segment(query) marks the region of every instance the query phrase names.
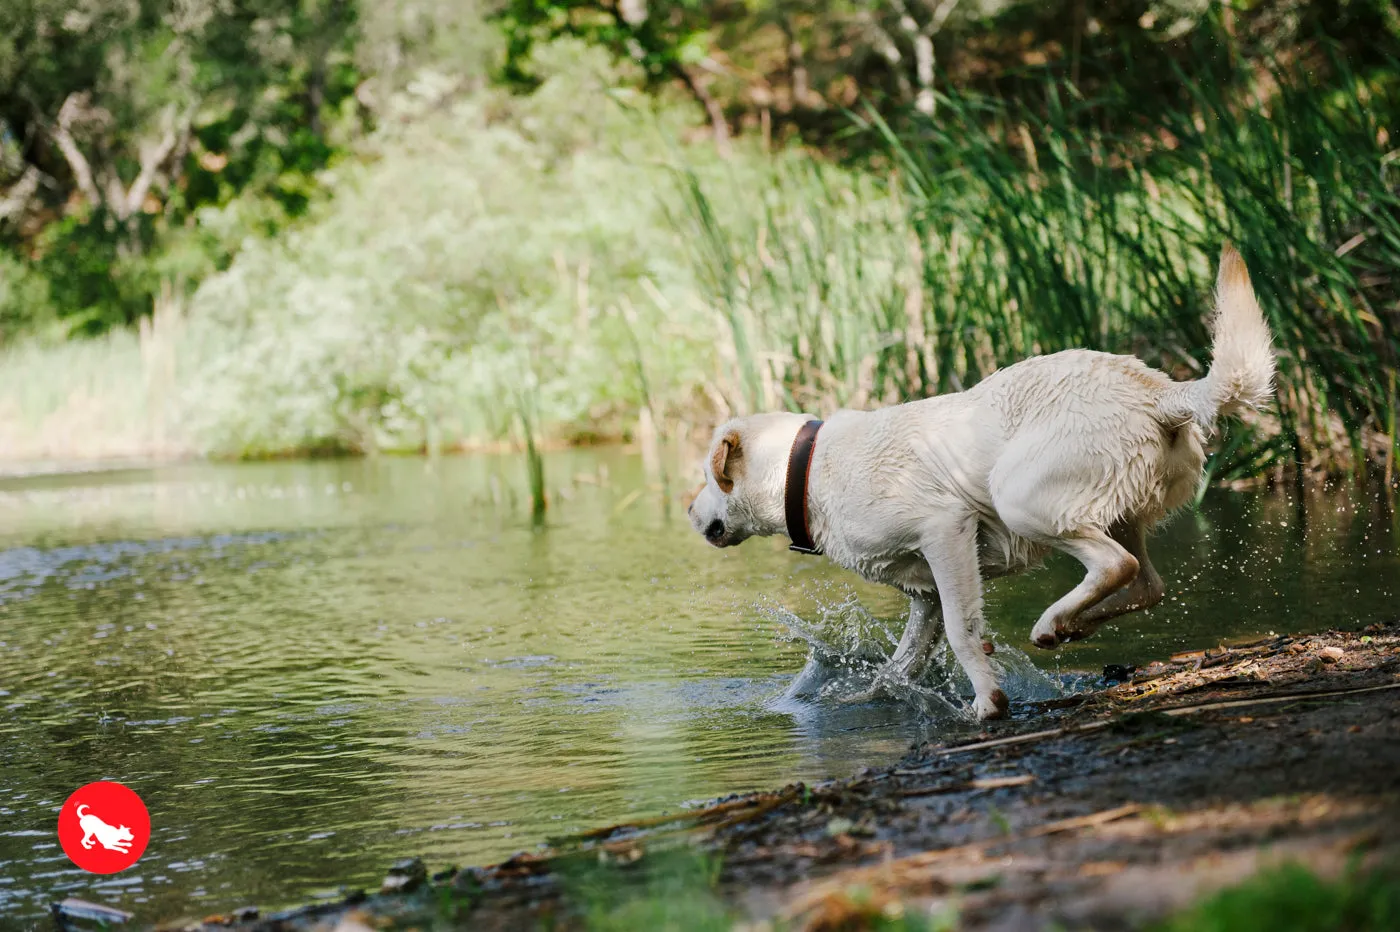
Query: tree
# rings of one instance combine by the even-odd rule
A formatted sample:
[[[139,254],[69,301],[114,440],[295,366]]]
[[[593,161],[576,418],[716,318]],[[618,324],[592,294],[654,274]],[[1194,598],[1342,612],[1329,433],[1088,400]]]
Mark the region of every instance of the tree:
[[[98,327],[145,313],[155,283],[142,281],[141,262],[160,229],[180,224],[200,204],[223,201],[260,184],[291,213],[306,206],[308,175],[328,163],[335,149],[328,126],[358,82],[351,61],[356,7],[348,0],[11,0],[0,8],[0,236],[38,263],[56,264],[54,282],[66,292],[55,297],[63,311],[83,315]]]

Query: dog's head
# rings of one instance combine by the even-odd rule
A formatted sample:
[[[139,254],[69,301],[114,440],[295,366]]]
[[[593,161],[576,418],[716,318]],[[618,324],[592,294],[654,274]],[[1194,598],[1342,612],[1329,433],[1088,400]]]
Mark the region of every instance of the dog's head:
[[[748,416],[732,420],[716,428],[704,467],[705,481],[687,508],[693,527],[716,547],[737,545],[752,536],[765,536],[785,532],[784,497],[787,464],[792,445],[802,424],[812,419],[810,415],[775,413]]]

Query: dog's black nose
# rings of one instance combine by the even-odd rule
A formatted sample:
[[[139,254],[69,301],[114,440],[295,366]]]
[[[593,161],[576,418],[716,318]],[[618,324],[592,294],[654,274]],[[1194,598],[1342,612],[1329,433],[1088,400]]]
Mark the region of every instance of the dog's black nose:
[[[708,540],[715,541],[723,537],[725,529],[721,520],[716,520],[711,522],[705,530],[704,535]]]

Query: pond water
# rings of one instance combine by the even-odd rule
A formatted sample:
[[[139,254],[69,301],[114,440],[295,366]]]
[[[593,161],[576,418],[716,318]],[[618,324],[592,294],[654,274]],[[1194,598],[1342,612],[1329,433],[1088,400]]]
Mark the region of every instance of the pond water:
[[[493,861],[578,829],[659,813],[730,792],[839,775],[895,760],[910,744],[972,727],[954,713],[894,701],[855,706],[782,698],[809,650],[790,628],[900,630],[903,599],[768,539],[717,552],[690,531],[679,504],[665,506],[635,457],[611,450],[554,454],[546,464],[555,496],[546,527],[533,529],[519,495],[524,466],[512,456],[198,465],[0,480],[0,925],[29,925],[55,900],[74,895],[135,911],[144,923],[258,904],[270,908],[333,894],[340,884],[374,886],[394,858],[422,854],[431,867]],[[1074,564],[1055,557],[1045,571],[993,584],[988,610],[1015,699],[1091,683],[1106,662],[1131,664],[1240,636],[1358,624],[1393,616],[1400,574],[1394,526],[1376,499],[1334,493],[1298,501],[1282,496],[1217,493],[1157,534],[1152,550],[1169,588],[1163,605],[1050,655],[1027,645],[1029,628],[1042,609],[1077,580]],[[74,789],[96,779],[118,779],[142,794],[152,817],[153,837],[140,863],[110,878],[83,874],[63,856],[54,831],[58,808]]]

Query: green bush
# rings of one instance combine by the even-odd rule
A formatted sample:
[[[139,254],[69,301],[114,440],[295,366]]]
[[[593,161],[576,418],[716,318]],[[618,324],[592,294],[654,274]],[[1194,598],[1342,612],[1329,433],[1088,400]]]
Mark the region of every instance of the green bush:
[[[631,344],[635,337],[666,388],[697,382],[708,337],[700,327],[662,333],[653,293],[685,306],[689,274],[654,191],[667,185],[665,136],[675,133],[687,117],[631,95],[603,53],[565,41],[542,49],[540,68],[548,76],[534,94],[518,99],[491,92],[435,99],[433,115],[387,130],[374,141],[375,160],[341,169],[337,196],[284,236],[247,243],[228,270],[205,281],[192,302],[192,328],[209,352],[210,365],[193,374],[191,427],[210,449],[252,455],[294,450],[414,449],[429,444],[495,439],[510,432],[522,391],[537,392],[540,417],[556,435],[567,426],[636,410],[640,391]],[[619,309],[624,302],[647,313],[629,329]]]

